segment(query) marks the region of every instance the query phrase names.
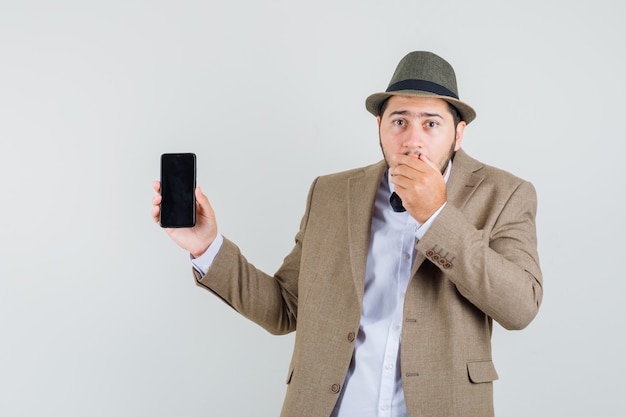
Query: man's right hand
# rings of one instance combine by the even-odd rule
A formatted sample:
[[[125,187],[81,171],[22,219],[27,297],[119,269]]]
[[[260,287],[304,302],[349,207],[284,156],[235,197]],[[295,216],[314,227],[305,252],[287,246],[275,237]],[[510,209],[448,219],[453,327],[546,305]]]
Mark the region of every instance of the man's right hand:
[[[194,258],[198,257],[204,253],[215,239],[217,235],[217,225],[215,215],[207,197],[201,191],[200,187],[196,187],[195,191],[196,199],[196,223],[194,227],[190,228],[166,228],[164,229],[173,241],[185,250],[189,251]],[[158,225],[160,217],[160,208],[161,198],[159,181],[153,181],[153,188],[157,194],[152,201],[152,218]]]

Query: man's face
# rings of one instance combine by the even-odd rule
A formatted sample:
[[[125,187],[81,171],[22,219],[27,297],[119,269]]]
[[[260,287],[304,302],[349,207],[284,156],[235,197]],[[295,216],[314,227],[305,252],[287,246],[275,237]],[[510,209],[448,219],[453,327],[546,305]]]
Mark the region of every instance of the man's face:
[[[454,127],[454,121],[447,102],[438,98],[397,96],[393,96],[389,98],[384,114],[378,117],[380,143],[385,159],[389,166],[389,157],[394,154],[413,154],[417,156],[422,154],[437,165],[440,171],[444,172],[453,153],[460,148],[464,129],[466,123],[462,121]]]

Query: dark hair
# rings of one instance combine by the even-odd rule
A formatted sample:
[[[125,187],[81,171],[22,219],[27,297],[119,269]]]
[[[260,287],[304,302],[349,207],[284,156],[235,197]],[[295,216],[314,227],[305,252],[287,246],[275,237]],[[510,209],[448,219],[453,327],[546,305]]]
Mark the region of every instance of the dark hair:
[[[455,128],[462,119],[461,115],[457,108],[450,103],[451,102],[445,101],[448,105],[449,110],[453,118]],[[386,109],[390,97],[387,97],[381,104],[379,109],[378,116],[381,117]]]
[[[457,108],[451,104],[452,103],[446,101],[448,105],[450,112],[452,115],[454,123],[455,128],[456,127],[462,119],[461,115]]]
[[[378,116],[382,118],[382,116],[384,113],[388,104],[389,99],[390,97],[385,98],[383,101],[380,105],[378,113]]]

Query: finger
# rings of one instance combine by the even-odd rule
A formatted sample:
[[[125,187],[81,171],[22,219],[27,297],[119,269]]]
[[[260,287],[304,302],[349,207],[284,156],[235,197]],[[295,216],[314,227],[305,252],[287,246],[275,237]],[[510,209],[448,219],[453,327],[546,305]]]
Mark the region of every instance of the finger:
[[[402,173],[403,169],[399,169],[397,173],[393,174],[390,178],[390,182],[393,184],[396,191],[404,190],[412,186],[414,174],[414,171],[410,172],[406,174]],[[404,171],[410,171],[405,168]]]
[[[411,156],[401,155],[394,160],[398,163],[394,166],[390,167],[390,173],[392,177],[404,177],[408,179],[413,179],[421,173],[430,168],[424,166],[424,162],[419,160],[416,156]]]
[[[413,156],[406,154],[395,154],[391,156],[390,161],[390,165],[393,167],[397,167],[402,165],[406,165],[410,166],[412,162],[416,160],[415,156]]]
[[[421,154],[396,154],[392,160],[394,163],[395,161],[394,167],[399,168],[403,166],[408,167],[415,170],[421,171],[424,169],[423,162],[420,158]]]
[[[155,223],[159,223],[160,212],[160,208],[158,205],[154,205],[152,209],[152,216]]]
[[[203,194],[201,189],[198,185],[195,190],[195,194],[197,203],[202,213],[207,213],[211,212],[212,208],[208,199],[206,195]]]
[[[156,180],[157,181],[153,181],[153,188],[156,193],[160,193],[160,181]]]

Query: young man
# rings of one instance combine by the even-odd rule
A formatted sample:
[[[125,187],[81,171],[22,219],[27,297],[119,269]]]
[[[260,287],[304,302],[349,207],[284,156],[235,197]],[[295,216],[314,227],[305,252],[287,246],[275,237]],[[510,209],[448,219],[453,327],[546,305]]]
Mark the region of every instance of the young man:
[[[197,284],[213,292],[245,316],[275,334],[297,331],[282,416],[489,416],[493,415],[492,381],[498,378],[491,357],[492,319],[508,329],[523,329],[535,317],[542,299],[542,277],[538,259],[535,228],[536,194],[531,183],[472,159],[460,149],[465,127],[476,117],[473,108],[459,100],[454,71],[446,61],[430,52],[412,52],[401,60],[386,91],[368,96],[365,107],[377,118],[384,160],[370,166],[317,178],[311,188],[295,246],[273,277],[250,265],[234,243],[217,234],[216,219],[206,196],[197,188],[197,225],[191,229],[166,229],[169,236],[192,254]],[[153,199],[153,219],[158,222],[160,194]]]

